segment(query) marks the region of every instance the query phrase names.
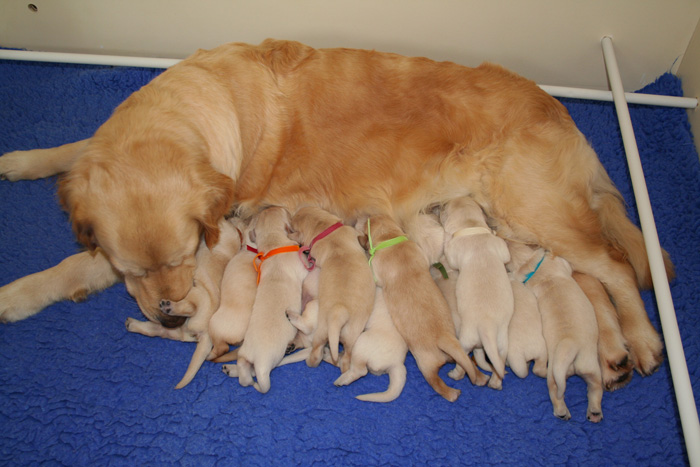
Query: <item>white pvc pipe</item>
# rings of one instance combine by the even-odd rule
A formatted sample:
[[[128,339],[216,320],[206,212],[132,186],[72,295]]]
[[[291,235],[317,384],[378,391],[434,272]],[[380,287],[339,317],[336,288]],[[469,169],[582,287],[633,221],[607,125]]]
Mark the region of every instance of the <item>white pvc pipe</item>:
[[[641,225],[650,265],[652,277],[675,393],[689,461],[691,466],[700,466],[700,424],[686,361],[660,245],[641,163],[629,112],[625,98],[611,38],[605,35],[601,41],[606,66],[623,140]]]
[[[627,102],[634,104],[652,105],[693,109],[698,106],[698,99],[694,97],[686,97],[670,96],[635,93],[624,93]],[[613,102],[613,95],[611,91],[607,91],[579,88],[539,85],[544,91],[553,96],[558,97],[582,99]]]
[[[81,64],[94,65],[120,66],[150,68],[167,68],[182,60],[175,59],[140,57],[69,53],[45,52],[18,50],[10,50],[2,49],[0,52],[0,59],[24,61],[49,62]]]
[[[78,64],[156,68],[167,68],[179,62],[179,59],[119,56],[69,53],[43,52],[18,50],[8,50],[0,49],[0,59],[26,61],[72,63]],[[638,104],[674,107],[692,109],[698,107],[698,99],[693,97],[662,96],[656,95],[633,93],[625,93],[628,102]],[[608,91],[545,85],[539,85],[543,90],[554,97],[573,98],[613,102],[612,92]]]

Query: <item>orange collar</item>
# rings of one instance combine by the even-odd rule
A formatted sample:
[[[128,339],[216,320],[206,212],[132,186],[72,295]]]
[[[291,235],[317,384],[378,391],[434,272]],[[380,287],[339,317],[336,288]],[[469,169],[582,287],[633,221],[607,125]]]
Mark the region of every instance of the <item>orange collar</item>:
[[[299,250],[299,245],[290,245],[277,248],[269,251],[268,253],[258,252],[255,257],[253,263],[254,268],[258,274],[257,279],[257,285],[260,281],[261,272],[261,268],[263,261],[277,254],[288,252],[294,252]],[[257,261],[261,261],[258,263]]]

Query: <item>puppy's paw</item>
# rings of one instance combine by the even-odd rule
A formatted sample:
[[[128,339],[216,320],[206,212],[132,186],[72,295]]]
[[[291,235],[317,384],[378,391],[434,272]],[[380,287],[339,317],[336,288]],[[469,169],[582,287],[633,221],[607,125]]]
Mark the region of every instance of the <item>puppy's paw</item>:
[[[239,376],[238,367],[236,364],[228,364],[222,366],[222,371],[227,375],[230,377],[237,377]]]
[[[587,419],[593,423],[599,423],[603,418],[602,412],[598,411],[591,411],[589,410],[587,414]]]
[[[167,315],[172,315],[173,311],[172,302],[168,300],[161,300],[159,303],[159,307],[161,312]]]
[[[567,408],[565,411],[558,413],[555,409],[554,414],[557,418],[558,418],[562,420],[567,421],[571,419],[571,415],[569,410]]]
[[[465,370],[458,365],[456,365],[453,369],[448,372],[448,376],[454,380],[458,381],[459,380],[463,379],[465,375]],[[486,384],[486,380],[485,379],[484,384]]]

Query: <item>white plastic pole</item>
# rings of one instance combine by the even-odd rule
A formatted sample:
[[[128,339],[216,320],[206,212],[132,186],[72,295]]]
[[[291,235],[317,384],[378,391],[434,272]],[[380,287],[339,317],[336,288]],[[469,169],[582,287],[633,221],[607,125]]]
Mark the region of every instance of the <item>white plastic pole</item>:
[[[18,50],[6,50],[0,49],[0,59],[24,61],[51,62],[97,65],[142,67],[149,68],[167,68],[179,62],[179,59],[154,58],[70,53],[45,52]],[[628,103],[695,109],[698,105],[698,99],[693,97],[664,96],[635,93],[625,93]],[[613,97],[610,91],[543,85],[539,85],[543,90],[554,97],[573,98],[613,102]]]
[[[688,97],[668,96],[637,93],[624,93],[627,102],[634,104],[652,105],[693,109],[698,106],[698,99],[694,97]],[[607,91],[579,88],[539,85],[547,93],[555,97],[584,99],[602,101],[613,102],[613,97],[612,92]]]
[[[174,59],[143,57],[119,56],[89,54],[45,52],[18,50],[6,50],[4,49],[0,51],[0,59],[26,61],[67,63],[95,65],[120,66],[150,68],[167,68],[175,64],[181,60]]]
[[[644,238],[650,264],[651,272],[667,353],[689,461],[691,466],[700,466],[700,425],[684,352],[669,285],[642,167],[629,112],[625,98],[611,38],[605,35],[601,42],[610,85],[619,122]]]

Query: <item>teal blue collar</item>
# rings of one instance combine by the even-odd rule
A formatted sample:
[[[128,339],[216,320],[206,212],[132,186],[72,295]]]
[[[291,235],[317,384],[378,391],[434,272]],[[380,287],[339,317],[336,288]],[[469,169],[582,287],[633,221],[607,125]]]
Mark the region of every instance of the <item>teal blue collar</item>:
[[[546,254],[546,251],[535,267],[534,270],[526,274],[524,280],[521,282],[524,284],[529,281],[531,277],[535,274],[541,265],[545,258]]]

